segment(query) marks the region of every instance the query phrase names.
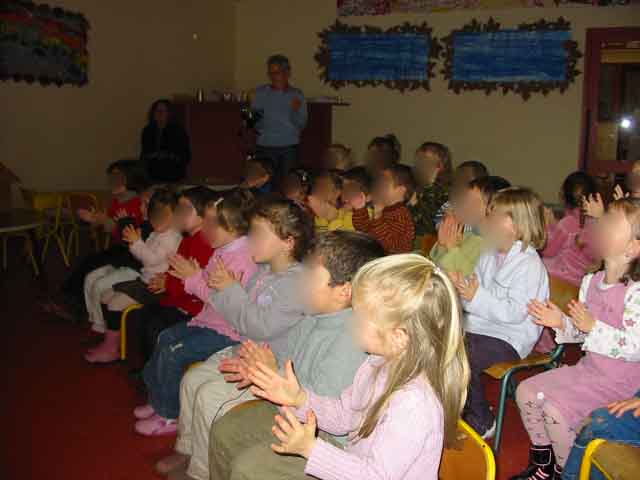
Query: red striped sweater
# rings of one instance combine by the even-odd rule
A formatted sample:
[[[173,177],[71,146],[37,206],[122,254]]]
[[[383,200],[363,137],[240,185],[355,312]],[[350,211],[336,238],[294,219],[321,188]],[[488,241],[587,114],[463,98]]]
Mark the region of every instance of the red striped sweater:
[[[356,230],[366,233],[377,239],[388,254],[407,253],[413,250],[415,235],[415,225],[412,217],[407,207],[403,203],[399,203],[392,206],[384,208],[381,217],[377,219],[371,218],[366,208],[354,210],[353,215],[353,224]]]

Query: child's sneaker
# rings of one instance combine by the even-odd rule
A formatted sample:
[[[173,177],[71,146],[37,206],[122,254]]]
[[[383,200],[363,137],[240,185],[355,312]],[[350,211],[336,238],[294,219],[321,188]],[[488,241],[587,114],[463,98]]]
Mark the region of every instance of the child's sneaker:
[[[153,416],[147,419],[136,422],[135,427],[135,431],[141,435],[150,436],[155,436],[172,435],[177,433],[177,421],[175,420],[167,419],[155,413]]]
[[[143,420],[147,419],[151,417],[155,414],[155,411],[151,404],[145,404],[147,405],[140,406],[134,409],[133,413],[134,413],[135,418],[139,420]]]

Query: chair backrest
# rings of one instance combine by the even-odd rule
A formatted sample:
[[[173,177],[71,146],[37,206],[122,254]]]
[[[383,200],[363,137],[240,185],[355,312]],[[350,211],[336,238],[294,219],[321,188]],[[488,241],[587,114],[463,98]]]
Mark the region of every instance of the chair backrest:
[[[579,289],[578,287],[564,280],[554,277],[549,277],[550,296],[550,300],[566,313],[568,304],[572,300],[578,300]]]
[[[459,441],[459,445],[455,448],[445,449],[442,457],[439,475],[439,480],[495,480],[496,470],[494,454],[490,446],[463,420],[459,420],[458,425],[458,434],[465,437]]]
[[[60,193],[52,192],[39,192],[21,187],[21,192],[25,203],[28,207],[40,212],[48,210],[54,210],[60,208],[62,204],[62,196]]]
[[[421,245],[421,251],[424,256],[429,257],[432,248],[437,241],[437,236],[432,234],[427,234],[422,237],[420,245]]]

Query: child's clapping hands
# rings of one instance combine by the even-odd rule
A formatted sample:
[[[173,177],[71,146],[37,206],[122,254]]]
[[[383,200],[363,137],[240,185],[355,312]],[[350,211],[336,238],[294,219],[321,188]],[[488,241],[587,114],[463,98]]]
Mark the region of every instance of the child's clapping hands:
[[[122,236],[123,240],[131,245],[142,239],[141,238],[141,230],[136,228],[131,225],[127,225],[122,232]]]
[[[472,301],[479,287],[479,281],[476,274],[472,274],[471,276],[467,278],[459,272],[453,272],[449,274],[451,279],[455,286],[458,293],[462,299],[468,302]]]
[[[242,275],[239,275],[229,270],[224,263],[219,257],[217,260],[216,268],[208,272],[208,286],[219,291],[226,289],[234,283],[242,283]]]
[[[175,255],[169,258],[169,263],[170,267],[169,274],[182,280],[185,280],[199,273],[201,270],[200,266],[197,261],[192,257],[189,261],[180,255]]]
[[[285,366],[285,377],[281,376],[260,362],[253,368],[249,368],[249,378],[254,385],[251,390],[255,395],[284,407],[282,411],[283,415],[279,415],[275,417],[276,424],[272,429],[273,434],[281,441],[280,445],[272,444],[271,448],[276,452],[282,454],[294,454],[308,458],[315,444],[316,428],[317,423],[315,415],[311,410],[307,415],[307,424],[302,424],[286,406],[300,408],[306,403],[307,393],[300,385],[294,373],[292,361],[288,360]]]

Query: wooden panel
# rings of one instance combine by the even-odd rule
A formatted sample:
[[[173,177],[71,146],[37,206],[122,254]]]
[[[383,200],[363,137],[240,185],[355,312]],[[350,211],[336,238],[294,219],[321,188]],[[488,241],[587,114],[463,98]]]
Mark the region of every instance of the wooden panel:
[[[176,116],[183,124],[190,137],[192,152],[192,159],[187,180],[198,182],[204,181],[214,184],[230,184],[237,183],[242,179],[247,153],[254,148],[255,140],[251,135],[241,136],[241,104],[232,102],[206,102],[204,103],[184,103],[176,105]],[[302,166],[311,169],[322,169],[322,160],[324,152],[331,143],[332,129],[332,105],[324,103],[312,103],[308,105],[309,117],[307,126],[302,134],[300,153]]]

